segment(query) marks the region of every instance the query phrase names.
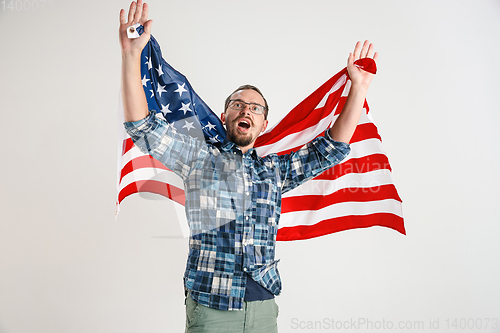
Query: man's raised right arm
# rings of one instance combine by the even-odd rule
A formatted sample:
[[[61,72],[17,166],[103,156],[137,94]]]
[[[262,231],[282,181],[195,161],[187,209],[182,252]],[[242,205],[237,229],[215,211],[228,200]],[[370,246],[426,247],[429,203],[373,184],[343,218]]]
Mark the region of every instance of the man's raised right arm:
[[[151,33],[152,20],[148,20],[148,6],[140,0],[132,2],[129,9],[128,17],[125,16],[125,10],[120,10],[120,24],[119,33],[122,56],[121,89],[124,114],[125,128],[137,147],[145,154],[149,154],[185,180],[193,168],[202,167],[204,159],[208,152],[206,144],[192,137],[178,133],[174,130],[164,121],[157,117],[154,111],[150,113],[142,84],[140,66],[140,58],[142,51],[150,39]],[[129,39],[127,35],[127,28],[137,23],[143,25],[144,31],[139,38]]]
[[[150,39],[152,20],[148,20],[148,7],[146,3],[142,4],[142,0],[138,0],[131,3],[129,10],[128,17],[125,16],[125,10],[121,8],[120,15],[120,19],[119,36],[122,54],[121,83],[122,98],[125,122],[131,122],[140,120],[146,117],[149,112],[146,97],[142,86],[140,66],[140,56],[143,49]],[[127,27],[138,23],[144,26],[144,31],[139,38],[131,39],[127,37]]]

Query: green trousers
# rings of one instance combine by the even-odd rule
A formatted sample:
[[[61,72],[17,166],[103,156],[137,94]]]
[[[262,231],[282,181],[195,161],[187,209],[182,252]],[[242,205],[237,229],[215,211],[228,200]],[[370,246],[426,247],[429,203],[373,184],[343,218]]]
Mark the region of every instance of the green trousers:
[[[274,299],[260,301],[244,302],[243,310],[226,311],[214,309],[198,304],[188,296],[186,299],[186,333],[203,333],[214,332],[221,333],[225,332],[238,333],[274,333],[278,332],[277,325],[277,320],[279,309]]]

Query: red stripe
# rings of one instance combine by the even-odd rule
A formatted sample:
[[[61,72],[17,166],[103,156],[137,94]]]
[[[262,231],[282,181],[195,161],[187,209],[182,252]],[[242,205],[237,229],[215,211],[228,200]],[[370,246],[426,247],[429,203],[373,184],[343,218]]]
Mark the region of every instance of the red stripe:
[[[146,192],[158,194],[170,199],[182,205],[185,205],[185,197],[184,190],[178,188],[172,185],[167,184],[159,181],[151,180],[145,180],[141,181],[134,182],[128,185],[120,191],[118,198],[119,204],[124,199],[130,195],[136,193],[142,192]]]
[[[365,124],[361,124],[357,125],[357,126],[350,141],[350,143],[354,143],[369,139],[378,138],[381,142],[381,138],[378,132],[378,130],[374,123],[366,123]]]
[[[347,97],[346,96],[342,96],[338,98],[340,99],[339,100],[338,105],[334,115],[336,115],[340,114],[343,109],[344,108]]]
[[[282,198],[282,207],[281,214],[297,211],[312,211],[321,209],[338,203],[347,202],[365,202],[389,199],[394,199],[402,202],[393,184],[389,184],[367,188],[345,188],[328,195],[307,195],[288,197]]]
[[[364,104],[364,108],[366,108],[366,112],[368,115],[369,111],[369,107],[366,99],[365,98]]]
[[[319,222],[311,226],[306,226],[284,227],[279,229],[277,235],[277,240],[282,241],[303,240],[326,235],[328,234],[355,228],[365,228],[375,226],[379,226],[391,228],[405,235],[406,235],[403,218],[393,214],[387,213],[374,213],[376,214],[362,215],[353,215],[330,219]]]
[[[123,155],[129,151],[134,145],[133,140],[130,138],[128,138],[123,140],[122,155]]]
[[[169,170],[160,162],[149,155],[144,155],[135,158],[131,160],[122,168],[120,180],[120,183],[123,177],[135,170],[143,168],[156,168],[165,170]]]

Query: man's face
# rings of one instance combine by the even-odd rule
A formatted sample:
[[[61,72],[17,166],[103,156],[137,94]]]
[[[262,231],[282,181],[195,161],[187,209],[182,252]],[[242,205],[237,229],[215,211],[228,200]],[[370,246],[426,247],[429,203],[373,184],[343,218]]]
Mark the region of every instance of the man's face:
[[[252,148],[256,139],[261,132],[264,132],[267,127],[268,121],[264,119],[264,114],[260,115],[252,113],[248,105],[241,111],[234,110],[229,107],[221,115],[222,122],[226,127],[228,139],[244,150],[245,153],[248,149]],[[259,93],[251,89],[239,91],[233,94],[230,99],[233,100],[239,100],[248,103],[256,103],[264,106],[265,104],[264,100]]]

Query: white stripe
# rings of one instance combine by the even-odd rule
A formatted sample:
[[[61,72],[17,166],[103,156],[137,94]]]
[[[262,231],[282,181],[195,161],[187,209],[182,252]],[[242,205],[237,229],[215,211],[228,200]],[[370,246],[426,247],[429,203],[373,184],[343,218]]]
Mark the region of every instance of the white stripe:
[[[345,202],[332,205],[316,211],[299,211],[286,213],[282,214],[279,223],[279,228],[296,226],[301,225],[313,225],[324,220],[346,216],[355,215],[367,215],[377,213],[390,213],[402,217],[402,207],[399,201],[392,199],[386,199],[384,200],[365,202]]]
[[[365,111],[364,117],[365,115],[366,122],[371,122],[371,123],[375,124],[375,122],[372,115],[372,112],[366,113]]]
[[[363,108],[363,112],[361,113],[360,118],[358,124],[359,125],[369,123],[373,123],[369,118],[368,116],[365,108]],[[337,116],[338,118],[338,115]]]
[[[390,171],[386,169],[382,169],[363,173],[350,173],[334,180],[321,180],[313,179],[306,182],[294,189],[284,194],[283,197],[290,197],[308,195],[328,195],[336,192],[342,189],[351,188],[367,188],[376,187],[382,185],[393,184],[392,175]]]
[[[133,159],[143,156],[150,156],[147,154],[142,153],[138,147],[134,144],[131,149],[122,156],[122,167],[123,167],[129,162]]]
[[[124,176],[120,185],[121,189],[134,182],[146,180],[153,180],[158,181],[172,185],[184,190],[184,184],[181,178],[171,171],[155,168],[147,168],[142,168],[135,170]]]
[[[350,154],[341,162],[344,162],[350,159],[357,158],[365,157],[374,154],[386,154],[379,139],[377,137],[372,139],[368,139],[350,144],[351,150]]]
[[[358,124],[358,125],[370,123],[374,123],[373,122],[370,118],[366,111],[366,108],[363,108],[363,112],[361,113],[360,118]]]
[[[351,85],[351,80],[348,80],[344,89],[341,95],[341,97],[347,97],[350,91]]]

